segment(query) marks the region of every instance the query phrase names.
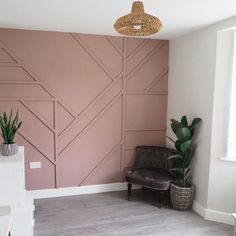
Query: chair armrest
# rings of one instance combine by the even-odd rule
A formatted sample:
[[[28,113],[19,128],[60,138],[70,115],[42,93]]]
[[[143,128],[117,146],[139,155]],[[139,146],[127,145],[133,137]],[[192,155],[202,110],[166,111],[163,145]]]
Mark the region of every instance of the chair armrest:
[[[131,167],[125,167],[123,171],[123,177],[126,178],[124,177],[134,169]]]

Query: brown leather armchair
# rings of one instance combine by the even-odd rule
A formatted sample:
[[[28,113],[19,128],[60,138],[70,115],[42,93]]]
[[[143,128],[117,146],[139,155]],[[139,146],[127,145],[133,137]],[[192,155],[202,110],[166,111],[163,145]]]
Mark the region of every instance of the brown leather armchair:
[[[134,164],[131,170],[126,173],[125,179],[128,183],[128,200],[131,195],[132,184],[135,184],[143,186],[143,188],[149,188],[154,189],[159,191],[160,195],[160,205],[162,202],[162,197],[164,192],[169,190],[171,182],[173,178],[169,170],[172,166],[172,161],[168,160],[168,157],[176,153],[176,151],[165,147],[153,146],[136,146],[136,155]]]

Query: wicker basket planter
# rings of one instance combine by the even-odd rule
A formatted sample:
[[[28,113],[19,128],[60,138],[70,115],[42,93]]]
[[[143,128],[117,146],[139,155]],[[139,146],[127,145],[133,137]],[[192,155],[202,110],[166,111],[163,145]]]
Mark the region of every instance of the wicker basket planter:
[[[173,208],[179,210],[188,210],[192,205],[194,194],[194,186],[188,187],[182,188],[184,187],[180,187],[174,184],[171,184],[171,200]]]

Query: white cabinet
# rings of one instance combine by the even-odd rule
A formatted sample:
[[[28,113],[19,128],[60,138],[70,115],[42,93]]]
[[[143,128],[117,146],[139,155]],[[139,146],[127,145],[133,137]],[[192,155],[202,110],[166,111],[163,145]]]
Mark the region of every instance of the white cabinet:
[[[26,195],[25,184],[24,158],[24,148],[20,146],[19,151],[16,155],[7,157],[0,156],[0,208],[4,206],[8,206],[10,210],[10,228],[12,236],[33,236],[33,223],[34,225],[33,215],[34,207],[32,198]]]
[[[9,206],[3,206],[5,207],[0,207],[0,236],[8,236],[10,229],[10,225],[11,221],[10,214],[11,213],[10,208]]]

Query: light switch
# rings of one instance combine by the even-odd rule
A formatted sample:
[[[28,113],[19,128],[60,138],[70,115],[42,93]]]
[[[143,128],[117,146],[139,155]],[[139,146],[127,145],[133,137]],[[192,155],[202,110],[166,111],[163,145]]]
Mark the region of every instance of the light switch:
[[[36,169],[41,168],[41,162],[30,162],[30,169]]]

